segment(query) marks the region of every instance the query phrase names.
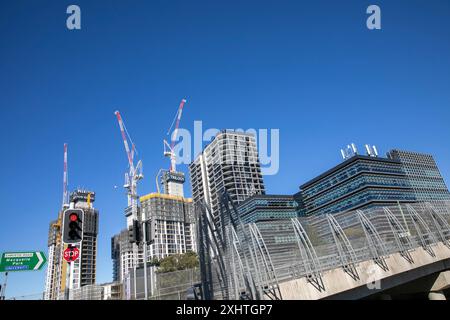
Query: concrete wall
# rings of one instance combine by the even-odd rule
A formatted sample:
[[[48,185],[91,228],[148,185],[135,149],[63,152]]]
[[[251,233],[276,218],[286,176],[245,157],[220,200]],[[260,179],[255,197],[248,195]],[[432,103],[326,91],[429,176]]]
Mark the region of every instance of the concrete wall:
[[[280,283],[280,289],[283,300],[306,300],[329,299],[359,299],[429,275],[438,272],[450,269],[450,249],[440,242],[432,246],[435,256],[431,255],[422,248],[417,248],[410,252],[412,260],[411,262],[406,259],[399,253],[392,254],[384,259],[388,268],[385,271],[371,260],[358,263],[356,267],[358,278],[353,277],[342,268],[335,269],[323,272],[322,277],[325,289],[321,292],[308,282],[306,278],[295,279]],[[442,285],[447,279],[447,275],[441,279],[441,285],[436,285],[442,288],[446,287],[446,284]]]

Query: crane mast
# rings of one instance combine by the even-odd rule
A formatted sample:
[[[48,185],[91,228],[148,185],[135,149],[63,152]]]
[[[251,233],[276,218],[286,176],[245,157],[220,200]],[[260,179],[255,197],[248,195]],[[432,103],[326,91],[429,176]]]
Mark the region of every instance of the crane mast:
[[[116,111],[115,114],[117,118],[123,141],[128,160],[129,168],[128,172],[125,173],[125,180],[124,187],[127,191],[128,205],[128,210],[131,210],[131,215],[132,219],[128,219],[127,223],[129,224],[133,219],[137,219],[138,211],[138,201],[137,184],[139,180],[143,179],[142,168],[142,162],[140,159],[135,166],[134,161],[134,156],[136,152],[136,148],[129,135],[126,129],[126,127],[122,118],[119,111]],[[132,147],[130,151],[129,145],[128,140],[130,141]]]
[[[174,150],[176,139],[177,139],[179,126],[182,115],[183,109],[186,102],[186,99],[182,99],[179,106],[175,119],[168,131],[167,135],[169,135],[172,128],[174,122],[176,121],[175,127],[171,137],[171,141],[170,146],[166,140],[164,140],[164,146],[165,148],[164,155],[170,158],[171,163],[169,172],[176,172],[176,156]],[[167,148],[169,150],[166,150],[166,146]]]
[[[67,162],[68,146],[66,142],[64,145],[64,163],[63,182],[63,193],[62,206],[63,208],[69,204],[67,185],[68,185],[68,175]]]
[[[182,99],[174,119],[166,135],[170,135],[172,128],[174,127],[170,140],[170,145],[164,138],[164,156],[169,157],[170,159],[170,166],[169,170],[161,169],[158,173],[156,177],[156,185],[159,194],[159,184],[158,179],[161,173],[162,175],[161,182],[164,187],[164,193],[171,195],[184,197],[183,185],[185,181],[184,173],[176,171],[176,164],[175,143],[178,137],[178,132],[183,110],[184,106],[186,102],[186,99]]]

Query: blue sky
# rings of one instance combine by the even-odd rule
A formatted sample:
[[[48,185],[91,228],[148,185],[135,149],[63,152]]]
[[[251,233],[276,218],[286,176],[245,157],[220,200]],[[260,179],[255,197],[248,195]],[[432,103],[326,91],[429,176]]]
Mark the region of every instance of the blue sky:
[[[264,178],[268,193],[295,193],[299,185],[340,162],[340,148],[350,142],[375,144],[382,153],[394,148],[433,153],[448,185],[450,181],[450,155],[448,144],[450,133],[450,4],[449,0],[345,1],[236,1],[138,1],[43,1],[9,0],[0,3],[0,95],[2,148],[0,190],[1,199],[0,252],[15,250],[47,250],[48,222],[55,218],[61,205],[63,144],[69,143],[69,188],[84,187],[97,191],[95,206],[100,210],[100,231],[98,241],[98,282],[111,281],[110,237],[125,226],[123,211],[127,198],[121,188],[127,161],[114,113],[119,108],[143,160],[146,178],[139,187],[142,194],[154,191],[154,176],[160,167],[168,168],[168,161],[162,155],[162,141],[181,99],[188,98],[181,126],[192,131],[194,120],[202,120],[204,128],[280,128],[280,172]],[[45,271],[9,274],[8,297],[43,292]],[[78,3],[82,12],[82,31],[69,31],[66,27],[66,7]],[[382,30],[370,31],[366,28],[366,7],[377,3],[382,9]]]

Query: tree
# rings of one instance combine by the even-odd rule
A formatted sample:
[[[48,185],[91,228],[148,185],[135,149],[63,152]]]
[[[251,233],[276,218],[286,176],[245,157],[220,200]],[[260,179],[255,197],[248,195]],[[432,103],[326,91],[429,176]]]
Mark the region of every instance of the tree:
[[[150,266],[154,266],[159,267],[160,265],[160,260],[158,258],[154,257],[149,263],[150,263]]]
[[[199,266],[199,262],[198,255],[194,252],[190,251],[183,254],[177,254],[171,255],[162,259],[158,261],[158,263],[153,265],[160,266],[157,272],[162,273],[171,272],[179,270],[193,269]]]
[[[178,262],[178,270],[192,269],[198,267],[199,265],[199,261],[198,256],[195,252],[189,251],[182,255],[181,256]]]

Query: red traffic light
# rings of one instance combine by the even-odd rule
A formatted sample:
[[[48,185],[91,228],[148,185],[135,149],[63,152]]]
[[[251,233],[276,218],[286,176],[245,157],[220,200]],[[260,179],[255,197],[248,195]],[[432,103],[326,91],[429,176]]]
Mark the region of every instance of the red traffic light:
[[[75,213],[73,213],[69,215],[70,222],[71,221],[77,221],[78,219],[78,215]]]

